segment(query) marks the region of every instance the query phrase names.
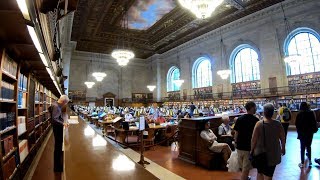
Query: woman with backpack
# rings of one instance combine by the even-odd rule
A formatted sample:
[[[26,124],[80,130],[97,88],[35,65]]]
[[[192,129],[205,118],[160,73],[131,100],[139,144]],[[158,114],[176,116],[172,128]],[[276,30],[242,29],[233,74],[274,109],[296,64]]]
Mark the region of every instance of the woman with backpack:
[[[287,137],[287,133],[289,125],[289,123],[291,119],[291,112],[289,108],[287,107],[286,103],[282,103],[284,104],[279,104],[280,106],[278,113],[279,114],[277,118],[278,119],[279,119],[284,129],[285,133],[285,138]]]
[[[301,151],[300,156],[301,154],[301,163],[299,163],[299,167],[303,169],[305,162],[305,149],[307,149],[307,156],[309,160],[309,166],[313,165],[312,164],[311,159],[311,146],[313,138],[313,134],[317,132],[318,128],[317,129],[317,124],[313,110],[312,112],[306,102],[302,102],[300,106],[300,110],[296,118],[296,123],[295,123],[298,135],[298,139],[300,140],[300,145]]]

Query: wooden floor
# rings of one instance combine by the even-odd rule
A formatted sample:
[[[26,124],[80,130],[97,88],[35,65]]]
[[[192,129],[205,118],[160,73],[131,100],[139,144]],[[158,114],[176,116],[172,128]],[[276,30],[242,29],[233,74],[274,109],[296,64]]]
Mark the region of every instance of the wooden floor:
[[[182,177],[188,179],[204,180],[231,179],[240,179],[240,173],[232,173],[221,171],[207,170],[201,167],[195,166],[178,159],[178,151],[174,147],[173,143],[171,147],[157,146],[153,152],[153,150],[149,150],[145,152],[145,157],[153,161],[161,166]],[[298,165],[300,161],[300,145],[297,139],[297,133],[291,130],[288,134],[288,141],[286,146],[287,150],[287,154],[282,158],[282,163],[277,166],[274,176],[274,179],[278,179],[280,180],[284,179],[289,180],[320,180],[320,166],[313,162],[312,168],[308,168],[300,169]],[[316,158],[314,157],[320,158],[320,130],[314,137],[312,148],[312,159]],[[250,173],[253,179],[256,179],[256,170],[252,170]]]
[[[180,160],[177,158],[178,154],[177,149],[174,149],[174,143],[172,147],[158,146],[153,150],[149,150],[145,152],[145,156],[156,163],[165,168],[179,175],[184,178],[189,179],[203,180],[212,179],[240,179],[240,173],[232,173],[220,171],[207,170],[201,167],[195,166]],[[320,167],[314,163],[313,164],[312,168],[299,169],[298,165],[300,157],[299,156],[300,148],[299,142],[296,138],[296,132],[292,131],[288,133],[287,153],[282,159],[282,163],[278,165],[275,173],[274,179],[298,180],[298,179],[307,180],[307,179],[314,180],[320,180]],[[60,175],[55,175],[53,172],[53,137],[51,136],[39,162],[33,176],[32,180],[55,180],[60,179]],[[312,147],[313,149],[312,156],[313,160],[316,157],[320,158],[320,131],[315,135]],[[254,180],[256,176],[256,171],[254,170],[250,173]]]
[[[36,169],[32,177],[32,180],[60,180],[61,178],[61,174],[59,173],[54,173],[53,168],[53,158],[54,144],[54,140],[53,135],[52,133],[45,148],[40,159]]]

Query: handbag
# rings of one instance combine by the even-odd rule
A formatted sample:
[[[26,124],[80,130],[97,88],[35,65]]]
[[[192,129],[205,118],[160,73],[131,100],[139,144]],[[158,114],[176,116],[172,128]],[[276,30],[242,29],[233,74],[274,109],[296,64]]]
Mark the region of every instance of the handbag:
[[[266,145],[265,139],[265,135],[264,120],[263,122],[263,140],[264,152],[260,153],[261,154],[253,155],[252,153],[251,158],[251,163],[254,168],[261,168],[266,167],[268,163],[267,162],[267,154],[265,149]]]

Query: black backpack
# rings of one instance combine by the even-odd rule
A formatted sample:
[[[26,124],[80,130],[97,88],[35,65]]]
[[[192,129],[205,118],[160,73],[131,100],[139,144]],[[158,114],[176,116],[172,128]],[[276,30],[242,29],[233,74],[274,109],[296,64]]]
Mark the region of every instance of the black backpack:
[[[286,122],[290,121],[291,119],[291,114],[289,109],[288,108],[284,108],[283,110],[282,119]]]

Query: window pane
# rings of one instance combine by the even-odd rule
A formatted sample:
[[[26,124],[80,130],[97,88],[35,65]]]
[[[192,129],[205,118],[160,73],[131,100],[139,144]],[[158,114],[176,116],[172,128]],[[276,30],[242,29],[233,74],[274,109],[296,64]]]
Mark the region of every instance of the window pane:
[[[194,77],[196,82],[195,83],[195,87],[197,88],[201,87],[205,87],[212,86],[212,79],[211,64],[209,60],[207,59],[205,59],[200,62],[196,68],[195,73],[195,77]]]
[[[249,81],[259,80],[260,78],[260,72],[259,67],[258,54],[251,48],[244,48],[237,52],[236,56],[234,60],[234,66],[233,73],[235,81],[235,83]]]
[[[175,68],[170,68],[169,72],[167,73],[171,73],[168,76],[167,85],[168,89],[167,87],[167,91],[179,91],[180,89],[181,88],[177,86],[174,82],[174,80],[179,80],[180,78],[180,70],[178,68],[174,67]]]
[[[288,54],[291,55],[301,55],[303,60],[302,62],[297,64],[297,65],[292,64],[288,64],[288,69],[289,67],[290,71],[287,75],[294,75],[320,71],[320,62],[319,58],[320,50],[320,43],[318,39],[312,34],[307,32],[302,32],[304,33],[299,33],[292,38],[288,45]]]

